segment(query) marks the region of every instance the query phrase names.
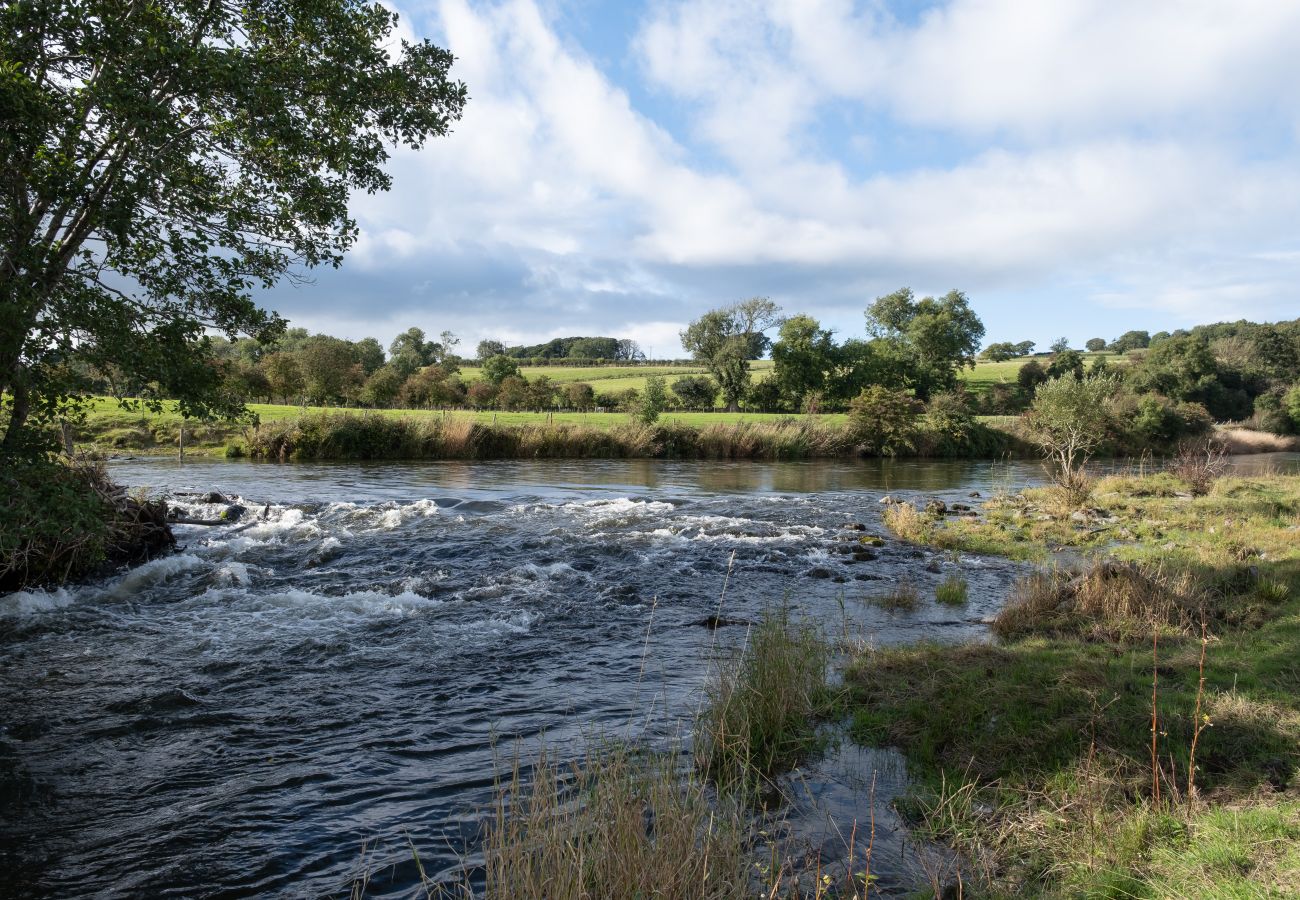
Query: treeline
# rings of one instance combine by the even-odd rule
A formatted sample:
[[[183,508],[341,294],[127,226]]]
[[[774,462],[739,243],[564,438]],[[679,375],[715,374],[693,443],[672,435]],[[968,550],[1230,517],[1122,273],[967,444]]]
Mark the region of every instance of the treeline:
[[[1300,319],[1269,324],[1241,321],[1200,326],[1169,332],[1130,331],[1113,340],[1091,338],[1084,346],[1094,353],[1105,351],[1122,356],[1113,363],[1103,355],[1093,356],[1090,363],[1084,354],[1058,341],[1046,357],[1027,360],[1020,368],[1014,382],[994,384],[980,400],[981,411],[1006,415],[1022,411],[1032,402],[1037,386],[1060,375],[1116,374],[1122,391],[1131,396],[1135,414],[1152,420],[1203,415],[1218,422],[1237,422],[1278,434],[1300,434]],[[996,359],[1008,346],[1025,347],[1021,345],[989,345]]]

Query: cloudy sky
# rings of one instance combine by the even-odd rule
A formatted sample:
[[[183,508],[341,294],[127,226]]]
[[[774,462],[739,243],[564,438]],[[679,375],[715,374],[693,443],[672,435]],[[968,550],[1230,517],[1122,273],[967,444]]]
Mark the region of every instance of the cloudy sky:
[[[372,334],[386,342],[403,327],[457,331],[469,346],[484,336],[525,343],[571,333],[633,337],[658,357],[680,355],[678,329],[709,307],[756,295],[770,296],[788,311],[810,312],[844,336],[861,335],[866,303],[904,284],[923,294],[964,289],[995,340],[1112,337],[1131,327],[1157,330],[1239,317],[1267,320],[1300,316],[1300,3],[1293,0],[1051,0],[657,2],[396,0],[404,30],[451,48],[471,99],[454,135],[393,156],[394,191],[354,202],[363,238],[341,271],[317,271],[313,285],[279,287],[263,299],[299,325],[354,338]]]

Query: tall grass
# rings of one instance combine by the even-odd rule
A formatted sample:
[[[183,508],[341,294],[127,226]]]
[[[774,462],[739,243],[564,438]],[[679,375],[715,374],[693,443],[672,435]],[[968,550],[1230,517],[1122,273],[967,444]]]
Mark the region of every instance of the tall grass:
[[[673,754],[639,754],[626,747],[614,747],[568,767],[551,762],[545,755],[526,773],[517,761],[498,791],[484,845],[487,898],[534,898],[552,900],[593,900],[597,898],[687,897],[726,900],[748,896],[751,826],[745,811],[727,799],[715,797],[703,780],[689,771],[680,771]]]
[[[803,756],[814,743],[814,719],[828,701],[827,669],[829,664],[828,644],[811,623],[792,622],[787,608],[768,610],[750,632],[744,648],[722,660],[710,686],[695,732],[695,751],[699,767],[722,785],[746,785],[764,779]]]
[[[249,437],[249,455],[271,459],[339,459],[648,458],[789,460],[854,456],[862,452],[849,430],[791,417],[774,422],[715,423],[698,426],[666,420],[650,425],[629,423],[613,427],[561,423],[516,425],[484,423],[457,417],[404,417],[364,412],[360,413],[315,413],[261,424]]]

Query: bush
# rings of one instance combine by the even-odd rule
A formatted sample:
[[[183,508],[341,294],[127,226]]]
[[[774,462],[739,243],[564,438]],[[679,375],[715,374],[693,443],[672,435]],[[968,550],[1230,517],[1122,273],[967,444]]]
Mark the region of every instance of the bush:
[[[851,402],[848,429],[852,440],[861,447],[861,452],[868,455],[894,456],[900,452],[912,449],[916,417],[912,398],[904,391],[893,390],[874,384],[864,390]]]

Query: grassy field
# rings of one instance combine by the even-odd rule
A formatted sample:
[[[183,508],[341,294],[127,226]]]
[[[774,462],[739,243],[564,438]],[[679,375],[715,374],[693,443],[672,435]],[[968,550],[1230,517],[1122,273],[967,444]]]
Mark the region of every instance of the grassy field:
[[[1051,489],[1028,490],[991,499],[978,519],[919,519],[908,513],[888,517],[899,535],[954,551],[993,552],[1048,561],[1063,548],[1083,559],[1069,570],[1049,565],[1019,582],[991,627],[999,641],[954,647],[931,644],[862,652],[846,674],[854,735],[865,744],[901,747],[921,781],[912,812],[926,833],[955,845],[973,864],[972,880],[993,896],[1186,897],[1279,897],[1300,895],[1300,547],[1300,476],[1220,478],[1204,496],[1193,496],[1188,482],[1163,474],[1102,479],[1086,512],[1064,508]]]

